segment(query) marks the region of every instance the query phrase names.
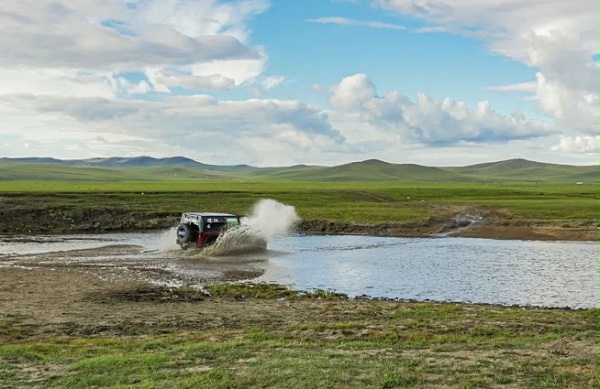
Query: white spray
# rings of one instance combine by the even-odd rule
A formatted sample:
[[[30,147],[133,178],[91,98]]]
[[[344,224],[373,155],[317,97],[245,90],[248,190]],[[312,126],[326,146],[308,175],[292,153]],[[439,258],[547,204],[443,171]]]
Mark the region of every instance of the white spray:
[[[247,224],[251,230],[255,231],[261,235],[267,242],[272,236],[288,234],[300,219],[297,214],[294,207],[280,203],[271,199],[263,199],[255,204],[251,215],[243,220],[243,224]]]
[[[176,235],[177,227],[172,227],[165,231],[164,231],[149,244],[152,249],[163,252],[173,251],[177,250],[181,250],[180,246],[176,242]]]
[[[243,218],[241,226],[227,231],[220,236],[214,245],[208,247],[202,252],[205,254],[215,256],[246,252],[265,249],[269,240],[276,235],[283,235],[289,233],[300,219],[299,218],[293,206],[283,204],[271,199],[263,199],[256,203],[253,207],[251,215]]]

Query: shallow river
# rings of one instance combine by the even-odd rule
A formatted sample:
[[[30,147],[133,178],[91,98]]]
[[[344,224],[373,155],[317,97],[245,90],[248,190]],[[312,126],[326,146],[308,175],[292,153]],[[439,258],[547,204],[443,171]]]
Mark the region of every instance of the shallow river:
[[[107,280],[143,280],[165,285],[197,285],[237,269],[264,272],[255,281],[276,282],[300,290],[324,289],[346,294],[352,297],[364,295],[372,297],[553,307],[594,308],[599,307],[599,246],[597,242],[558,242],[512,241],[442,237],[438,238],[396,238],[357,236],[281,236],[271,239],[265,252],[218,257],[206,257],[193,250],[182,251],[173,242],[175,235],[173,231],[152,233],[135,233],[99,235],[77,235],[18,237],[0,236],[0,267],[43,268],[50,270],[67,268],[90,273]]]

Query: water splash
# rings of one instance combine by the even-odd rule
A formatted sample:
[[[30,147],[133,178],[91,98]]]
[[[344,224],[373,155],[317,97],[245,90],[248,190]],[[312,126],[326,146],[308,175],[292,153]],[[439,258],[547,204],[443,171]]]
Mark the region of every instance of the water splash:
[[[220,235],[216,242],[203,250],[203,255],[216,256],[227,255],[252,252],[265,250],[269,239],[277,235],[284,235],[289,233],[295,226],[300,219],[297,214],[294,207],[280,203],[271,199],[263,199],[256,203],[253,208],[251,215],[242,219],[242,225],[236,228],[231,229]]]
[[[177,227],[173,227],[160,233],[156,240],[153,241],[148,245],[150,250],[154,250],[162,252],[166,252],[178,250],[182,250],[176,241],[176,235]]]

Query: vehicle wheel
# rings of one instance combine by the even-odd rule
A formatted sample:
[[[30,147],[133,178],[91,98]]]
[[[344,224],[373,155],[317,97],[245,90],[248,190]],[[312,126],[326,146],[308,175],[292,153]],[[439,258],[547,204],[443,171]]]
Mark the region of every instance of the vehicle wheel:
[[[187,243],[191,242],[193,234],[193,232],[189,225],[185,224],[180,224],[177,229],[177,243],[183,246],[183,245],[187,246]]]

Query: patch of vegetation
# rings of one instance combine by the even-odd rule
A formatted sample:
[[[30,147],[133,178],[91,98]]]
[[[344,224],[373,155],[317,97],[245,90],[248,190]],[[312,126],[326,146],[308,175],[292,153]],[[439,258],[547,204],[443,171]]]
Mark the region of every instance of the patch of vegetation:
[[[384,301],[317,300],[311,299],[286,300],[299,315],[260,328],[251,323],[223,323],[222,329],[181,330],[174,326],[168,333],[110,337],[102,336],[87,337],[39,335],[11,341],[4,336],[0,337],[0,377],[3,388],[227,388],[282,387],[307,388],[438,388],[446,387],[469,388],[504,387],[553,388],[598,388],[598,310],[551,310],[436,303],[408,303]],[[270,285],[234,286],[212,287],[227,297],[254,293],[277,305],[279,295],[304,295]],[[218,313],[220,304],[228,305],[227,300],[217,300],[210,303]],[[230,302],[242,309],[254,309],[244,301]],[[207,305],[199,305],[199,309],[207,310]]]
[[[304,291],[296,291],[280,285],[267,283],[215,283],[204,286],[205,291],[211,296],[216,297],[226,297],[238,299],[252,298],[259,299],[303,299],[344,300],[348,299],[348,295],[332,292],[334,291],[317,290],[308,292]]]

